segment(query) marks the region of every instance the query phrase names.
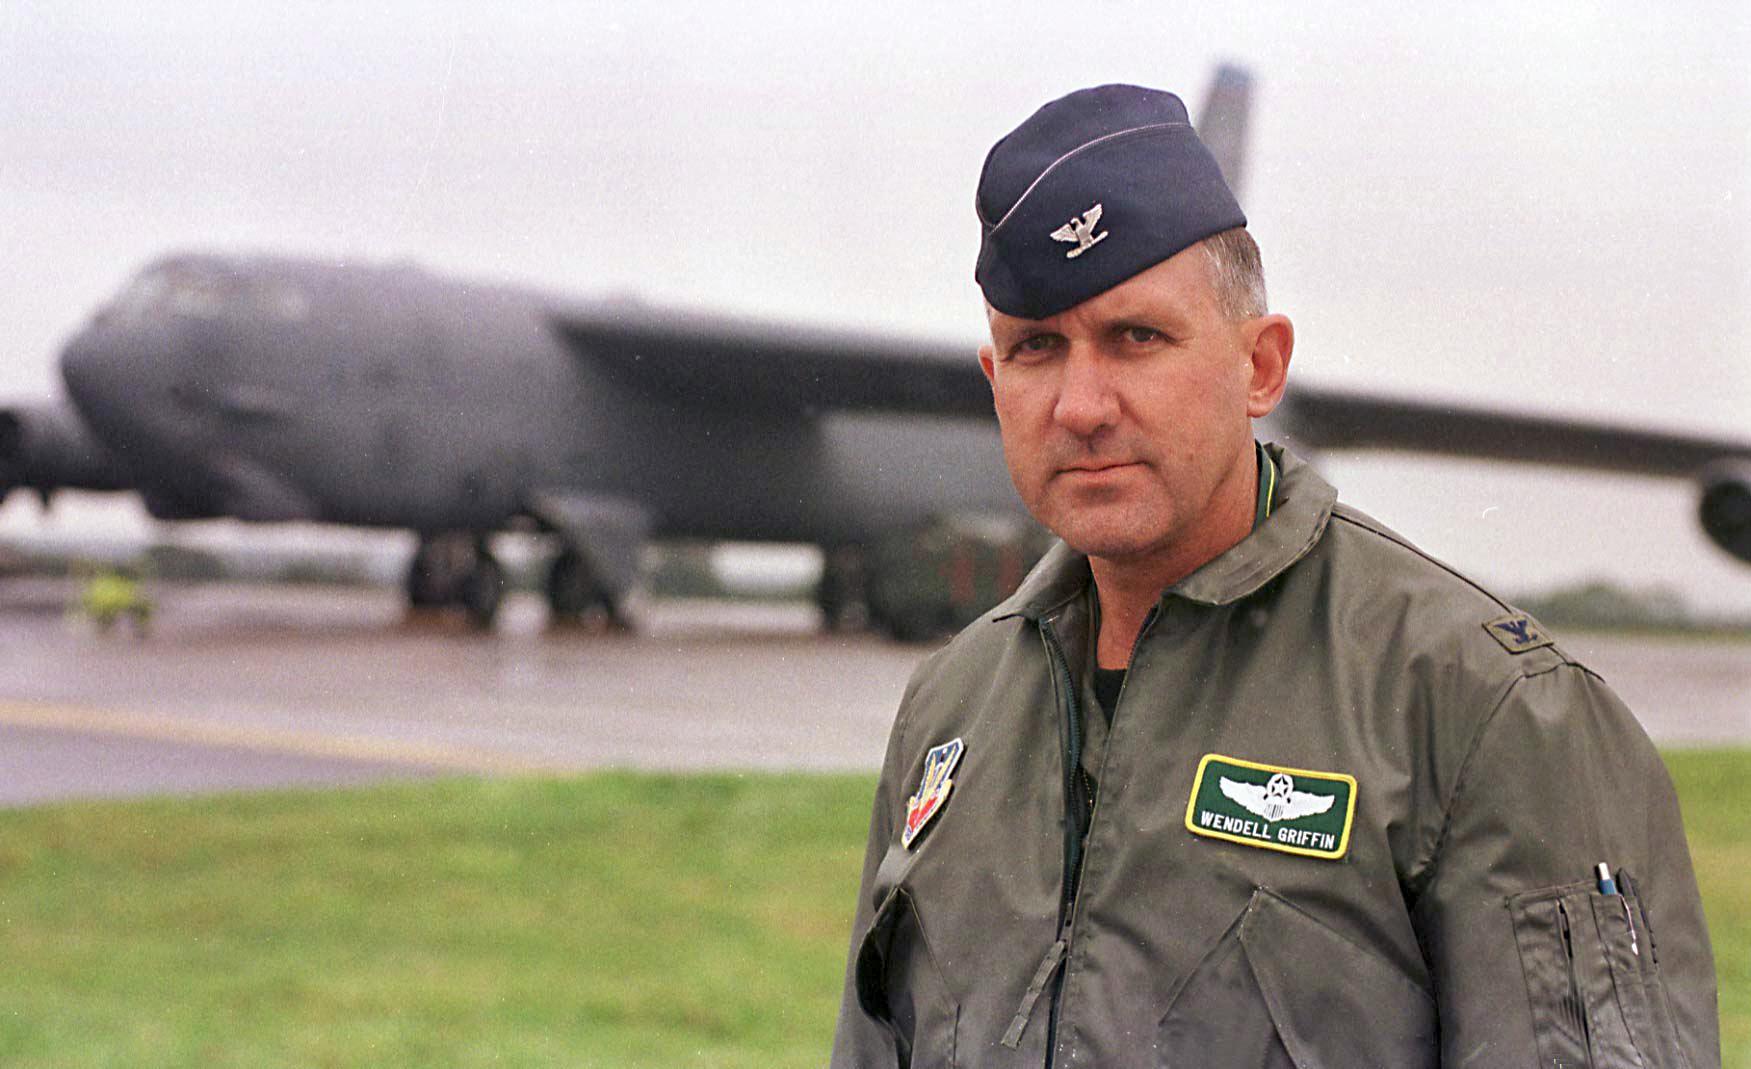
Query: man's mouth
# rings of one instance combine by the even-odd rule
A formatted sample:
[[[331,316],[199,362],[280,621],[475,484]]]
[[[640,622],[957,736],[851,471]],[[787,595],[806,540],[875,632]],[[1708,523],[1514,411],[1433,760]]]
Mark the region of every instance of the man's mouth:
[[[1138,462],[1130,461],[1102,461],[1100,462],[1089,462],[1070,465],[1059,470],[1063,473],[1096,474],[1135,466]]]
[[[1130,461],[1104,461],[1100,462],[1085,462],[1062,467],[1057,474],[1077,482],[1098,483],[1107,479],[1116,478],[1131,470],[1140,466],[1138,462]]]

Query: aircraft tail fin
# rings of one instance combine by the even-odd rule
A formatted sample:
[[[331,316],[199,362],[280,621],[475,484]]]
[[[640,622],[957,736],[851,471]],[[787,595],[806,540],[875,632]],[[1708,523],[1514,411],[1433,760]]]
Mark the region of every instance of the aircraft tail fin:
[[[1244,190],[1246,142],[1251,106],[1253,79],[1249,71],[1237,65],[1225,63],[1218,66],[1196,123],[1197,132],[1216,160],[1237,200],[1245,202]]]

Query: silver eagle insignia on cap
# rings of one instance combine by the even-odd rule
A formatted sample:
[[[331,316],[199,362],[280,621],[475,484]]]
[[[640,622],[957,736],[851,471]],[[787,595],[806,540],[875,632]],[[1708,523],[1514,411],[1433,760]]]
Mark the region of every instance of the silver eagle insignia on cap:
[[[1050,236],[1055,240],[1068,243],[1074,243],[1078,246],[1066,253],[1066,259],[1072,259],[1082,254],[1108,236],[1108,231],[1092,234],[1103,213],[1103,204],[1097,203],[1078,218],[1073,218],[1066,224],[1051,232]]]

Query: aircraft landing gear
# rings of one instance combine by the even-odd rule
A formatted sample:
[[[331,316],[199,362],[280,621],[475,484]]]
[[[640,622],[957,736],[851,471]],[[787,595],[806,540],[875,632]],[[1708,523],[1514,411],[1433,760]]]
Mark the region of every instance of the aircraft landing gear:
[[[503,568],[491,554],[484,535],[464,531],[422,536],[405,580],[409,607],[416,610],[458,607],[474,627],[482,631],[491,629],[502,601],[505,584]]]
[[[609,593],[597,579],[588,562],[575,548],[566,545],[554,560],[549,570],[546,587],[552,622],[560,626],[601,624],[611,630],[625,630],[627,625]]]
[[[870,624],[867,591],[868,580],[866,556],[861,547],[853,545],[822,547],[823,564],[821,577],[816,592],[816,601],[821,613],[823,628],[829,632],[842,632],[858,630]]]

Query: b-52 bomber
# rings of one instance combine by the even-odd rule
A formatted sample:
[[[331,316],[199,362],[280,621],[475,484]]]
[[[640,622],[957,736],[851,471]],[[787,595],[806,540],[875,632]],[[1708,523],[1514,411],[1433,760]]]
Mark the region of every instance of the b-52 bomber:
[[[412,606],[462,605],[479,624],[491,623],[504,583],[487,536],[509,528],[550,532],[557,546],[545,582],[554,616],[619,615],[647,538],[807,542],[824,548],[823,608],[831,619],[840,606],[916,565],[903,554],[861,552],[964,514],[1025,517],[1003,464],[989,390],[970,345],[946,345],[685,313],[628,302],[584,303],[520,288],[472,284],[403,265],[186,253],[149,264],[69,340],[60,359],[68,400],[0,410],[0,488],[134,490],[153,516],[171,521],[229,517],[261,523],[302,521],[415,530],[420,544],[406,576]],[[1297,381],[1259,432],[1307,454],[1344,449],[1405,450],[1677,477],[1698,482],[1702,528],[1728,554],[1751,563],[1751,444],[1324,390]],[[1238,187],[1250,84],[1244,71],[1220,68],[1199,125],[1232,184]],[[892,609],[875,621],[896,631],[917,630],[917,622]]]
[[[924,528],[948,512],[1021,514],[1003,463],[988,389],[971,349],[679,313],[632,303],[580,304],[512,288],[473,285],[408,267],[186,254],[151,264],[66,344],[61,363],[70,401],[0,411],[0,488],[134,490],[161,520],[231,517],[262,523],[297,521],[412,529],[421,539],[406,585],[412,605],[462,604],[482,624],[491,621],[504,580],[486,545],[489,533],[520,527],[550,532],[558,543],[545,591],[557,616],[616,611],[636,580],[640,548],[650,537],[801,542],[821,545],[831,563],[886,536]],[[1707,535],[1734,557],[1751,562],[1751,446],[1540,417],[1366,397],[1295,384],[1262,433],[1304,450],[1398,449],[1693,478],[1701,485],[1700,518]]]
[[[149,266],[67,343],[60,362],[70,401],[0,412],[0,486],[136,490],[150,514],[167,521],[227,517],[264,523],[294,521],[411,529],[421,534],[406,593],[414,606],[460,603],[484,623],[496,607],[503,574],[485,547],[488,533],[521,527],[553,533],[559,546],[548,573],[547,599],[560,616],[617,608],[634,582],[646,538],[811,542],[832,549],[866,544],[882,533],[923,526],[945,510],[1019,513],[995,437],[989,393],[971,351],[654,311],[635,303],[580,305],[513,288],[472,285],[410,267],[180,254]]]

